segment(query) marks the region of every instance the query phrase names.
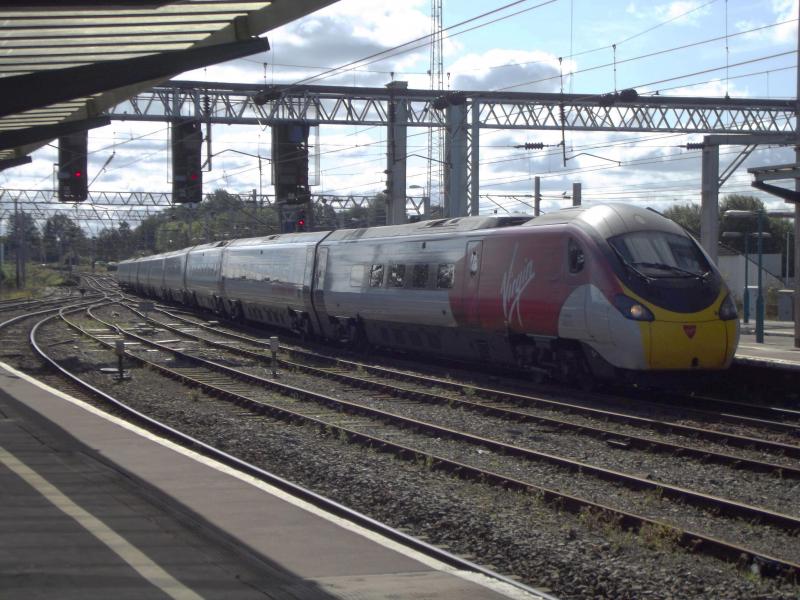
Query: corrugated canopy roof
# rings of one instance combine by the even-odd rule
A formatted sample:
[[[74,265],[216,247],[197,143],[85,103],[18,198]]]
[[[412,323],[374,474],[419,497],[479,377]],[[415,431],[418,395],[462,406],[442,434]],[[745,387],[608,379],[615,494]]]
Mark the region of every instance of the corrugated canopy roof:
[[[266,39],[256,37],[329,4],[336,0],[279,0],[250,2],[217,0],[144,1],[134,2],[53,2],[34,2],[5,2],[0,10],[0,76],[4,92],[0,98],[0,168],[7,166],[60,135],[99,124],[92,120],[104,110],[179,73],[268,49]]]

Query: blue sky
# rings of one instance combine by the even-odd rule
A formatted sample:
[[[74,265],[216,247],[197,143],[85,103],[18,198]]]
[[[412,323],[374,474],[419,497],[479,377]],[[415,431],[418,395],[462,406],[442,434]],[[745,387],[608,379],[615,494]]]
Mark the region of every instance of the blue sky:
[[[565,0],[512,2],[496,0],[444,0],[443,20],[445,28],[494,10],[488,17],[446,30],[444,54],[445,88],[558,92],[562,73],[565,93],[606,93],[633,87],[643,94],[723,97],[794,98],[796,88],[797,0],[681,0],[672,2]],[[548,211],[564,204],[555,200],[576,181],[582,182],[584,201],[618,200],[661,207],[700,200],[700,154],[679,148],[688,141],[701,141],[699,136],[629,133],[567,133],[568,151],[597,154],[573,159],[565,170],[556,152],[521,152],[512,146],[527,141],[558,142],[560,134],[528,131],[482,133],[482,211],[523,212],[527,207],[509,196],[531,192],[533,175],[541,175]],[[430,33],[430,4],[428,0],[342,0],[314,14],[268,34],[273,49],[265,54],[184,74],[181,78],[259,83],[291,83]],[[170,191],[166,124],[117,122],[90,133],[90,177],[93,191]],[[374,193],[384,188],[385,132],[380,128],[324,126],[320,129],[321,175],[318,192],[343,194]],[[383,86],[394,76],[414,87],[428,87],[429,51],[427,47],[313,82],[322,84]],[[219,188],[244,193],[254,188],[272,193],[269,172],[260,177],[255,159],[228,152],[214,159],[214,170],[204,174],[206,192]],[[53,148],[43,148],[34,155],[34,164],[0,173],[0,186],[16,189],[52,189]],[[214,153],[228,148],[269,156],[270,130],[242,126],[214,128]],[[722,193],[751,193],[746,167],[794,161],[790,150],[759,148],[722,189]],[[424,185],[428,177],[424,161],[410,160],[408,185]],[[425,134],[409,139],[410,153],[426,154]],[[735,157],[736,147],[722,148],[721,169]],[[102,173],[97,174],[113,151],[114,159]],[[519,14],[487,25],[487,21]],[[776,208],[783,202],[769,199]]]

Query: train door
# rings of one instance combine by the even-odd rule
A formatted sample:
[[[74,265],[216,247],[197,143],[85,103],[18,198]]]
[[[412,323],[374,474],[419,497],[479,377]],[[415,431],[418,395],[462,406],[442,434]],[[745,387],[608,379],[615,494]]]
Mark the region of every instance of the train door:
[[[466,251],[464,275],[461,288],[464,315],[465,321],[468,326],[480,326],[480,309],[479,288],[483,241],[479,240],[474,240],[467,243]]]
[[[326,317],[326,313],[324,299],[324,290],[329,248],[324,246],[317,249],[316,256],[316,260],[314,273],[312,281],[312,290],[311,303],[317,319],[317,325],[320,331],[324,332],[323,321]]]

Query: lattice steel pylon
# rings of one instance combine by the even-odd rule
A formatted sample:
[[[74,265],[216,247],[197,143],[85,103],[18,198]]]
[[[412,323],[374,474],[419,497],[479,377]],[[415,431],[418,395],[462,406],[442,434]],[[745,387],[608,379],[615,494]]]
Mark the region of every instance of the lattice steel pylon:
[[[442,0],[431,0],[431,20],[432,28],[429,70],[430,84],[430,90],[444,91],[443,44],[443,5]],[[429,197],[433,196],[434,182],[440,199],[444,184],[443,168],[444,162],[444,146],[443,139],[444,133],[442,128],[428,128],[428,161],[426,175],[426,191]]]

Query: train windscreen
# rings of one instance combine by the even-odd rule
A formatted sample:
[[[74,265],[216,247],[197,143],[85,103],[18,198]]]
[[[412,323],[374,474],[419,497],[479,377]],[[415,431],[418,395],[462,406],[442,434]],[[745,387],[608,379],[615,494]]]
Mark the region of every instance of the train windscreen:
[[[703,253],[691,238],[672,233],[660,231],[639,231],[624,234],[609,238],[608,242],[624,262],[652,278],[675,277],[706,277],[710,271],[710,267]]]

